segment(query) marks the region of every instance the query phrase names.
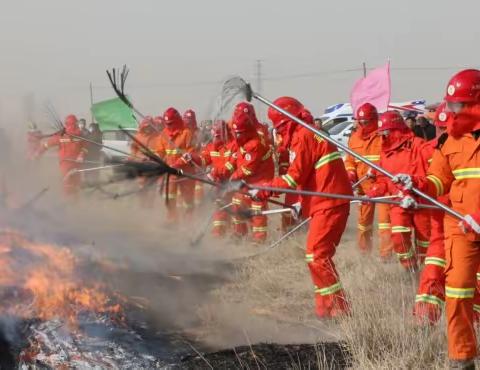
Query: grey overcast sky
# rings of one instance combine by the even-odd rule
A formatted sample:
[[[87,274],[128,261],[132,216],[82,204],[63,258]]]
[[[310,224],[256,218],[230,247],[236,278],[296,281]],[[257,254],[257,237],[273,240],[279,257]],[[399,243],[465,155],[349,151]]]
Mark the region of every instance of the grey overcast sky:
[[[215,82],[233,74],[239,74],[255,82],[254,75],[255,60],[261,59],[263,70],[263,94],[272,99],[280,95],[292,95],[299,98],[317,115],[325,106],[347,100],[352,85],[362,71],[344,72],[350,69],[360,68],[363,61],[370,67],[381,65],[390,57],[392,70],[392,100],[425,98],[431,101],[440,99],[449,76],[456,71],[447,67],[479,66],[480,20],[480,2],[476,0],[449,1],[445,0],[296,0],[247,0],[239,1],[217,0],[81,0],[0,0],[2,6],[0,14],[0,117],[20,117],[26,94],[34,93],[40,122],[43,102],[48,98],[54,103],[61,114],[72,112],[85,116],[89,108],[89,82],[93,83],[95,100],[111,97],[113,92],[108,86],[105,69],[126,63],[131,70],[127,89],[140,109],[156,115],[172,104],[180,109],[195,108],[202,119],[206,116],[219,89]]]

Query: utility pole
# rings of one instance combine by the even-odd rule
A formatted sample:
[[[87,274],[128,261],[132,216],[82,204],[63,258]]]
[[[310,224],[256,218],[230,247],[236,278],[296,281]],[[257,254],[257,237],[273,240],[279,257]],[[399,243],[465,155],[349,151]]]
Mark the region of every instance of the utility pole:
[[[367,73],[366,63],[364,61],[363,63],[363,77],[366,77]]]
[[[262,86],[262,60],[258,59],[259,60],[256,60],[255,68],[256,86],[256,91],[257,91],[259,95],[263,95]],[[260,120],[260,121],[264,121],[263,105],[258,103],[257,104],[257,114]]]
[[[93,86],[91,82],[90,83],[90,103],[91,123],[94,123],[94,119],[92,110],[93,102],[94,102],[93,95]]]

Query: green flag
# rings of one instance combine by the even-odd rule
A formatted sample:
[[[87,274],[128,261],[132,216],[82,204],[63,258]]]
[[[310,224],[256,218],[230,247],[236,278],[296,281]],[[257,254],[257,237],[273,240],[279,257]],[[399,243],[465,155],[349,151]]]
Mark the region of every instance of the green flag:
[[[138,125],[134,117],[133,112],[129,107],[118,98],[111,99],[92,104],[91,111],[101,131],[114,130],[118,130],[119,125],[125,128],[137,128]]]

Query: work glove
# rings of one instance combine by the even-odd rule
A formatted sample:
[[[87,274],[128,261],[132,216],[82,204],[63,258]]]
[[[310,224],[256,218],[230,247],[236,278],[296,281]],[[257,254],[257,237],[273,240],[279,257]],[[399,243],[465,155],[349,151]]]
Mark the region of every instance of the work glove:
[[[406,174],[397,174],[390,180],[396,185],[400,186],[405,190],[411,190],[413,187],[413,183],[412,178],[410,175]]]
[[[191,154],[187,152],[188,153],[184,153],[181,157],[181,161],[182,159],[185,164],[186,164],[190,163],[192,160],[192,156]]]
[[[272,192],[264,190],[253,189],[249,189],[248,192],[249,195],[254,199],[261,201],[266,200],[272,196]]]
[[[376,179],[376,175],[373,170],[374,169],[370,168],[367,173],[367,175],[366,173],[367,178],[375,180]]]
[[[460,229],[465,233],[472,232],[477,233],[475,234],[480,234],[480,212],[475,213],[470,215],[466,215],[463,219],[459,224]]]
[[[297,203],[292,204],[293,209],[291,210],[292,216],[295,219],[293,220],[298,220],[301,216],[301,203],[299,202],[295,202]]]
[[[402,198],[400,202],[400,207],[406,209],[414,209],[418,207],[418,205],[415,199],[412,197],[408,195]]]

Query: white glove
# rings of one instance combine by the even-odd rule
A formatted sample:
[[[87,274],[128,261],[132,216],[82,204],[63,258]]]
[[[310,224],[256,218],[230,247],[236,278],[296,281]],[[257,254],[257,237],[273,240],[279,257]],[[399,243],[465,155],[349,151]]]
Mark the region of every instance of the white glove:
[[[249,191],[248,189],[248,194],[253,198],[255,198],[259,191],[258,189],[250,189]]]
[[[301,203],[299,202],[292,204],[292,207],[295,208],[291,210],[292,215],[295,220],[298,220],[301,214]]]
[[[213,181],[211,182],[215,182],[215,177],[210,173],[209,172],[206,176],[208,180]]]
[[[407,190],[411,190],[413,187],[413,182],[411,176],[407,174],[398,174],[392,178],[391,181],[396,184],[402,184],[405,189]]]
[[[190,153],[187,152],[182,155],[182,159],[186,162],[184,163],[190,163],[192,161],[192,157]]]
[[[400,202],[400,207],[406,209],[412,209],[417,208],[418,205],[414,198],[413,198],[410,196],[404,196]]]

